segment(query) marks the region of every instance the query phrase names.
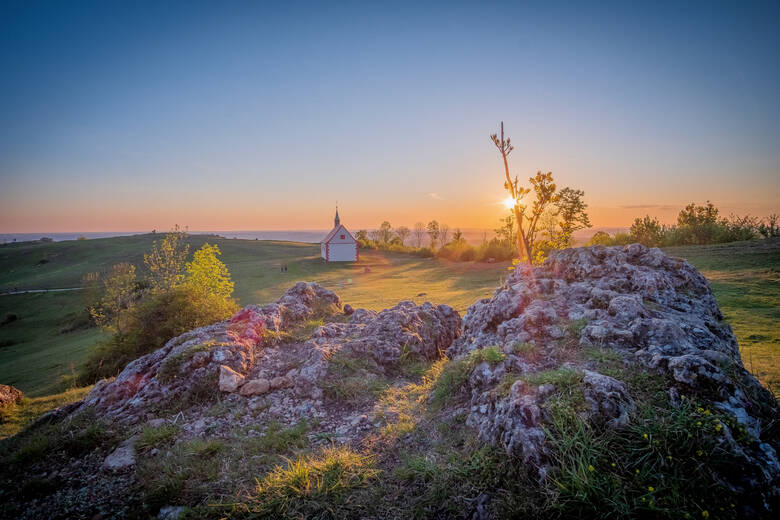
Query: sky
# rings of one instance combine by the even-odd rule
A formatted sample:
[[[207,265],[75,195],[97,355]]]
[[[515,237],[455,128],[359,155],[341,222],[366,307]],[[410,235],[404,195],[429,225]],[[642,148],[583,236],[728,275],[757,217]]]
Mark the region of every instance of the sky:
[[[539,170],[552,171],[558,185],[583,189],[594,226],[628,226],[635,217],[650,214],[672,223],[682,205],[710,200],[724,213],[763,215],[780,211],[780,10],[777,3],[725,2],[646,3],[482,2],[119,2],[107,1],[51,2],[2,0],[0,14],[0,232],[139,231],[185,225],[194,230],[323,229],[330,227],[336,202],[344,224],[351,228],[377,227],[384,219],[396,226],[435,219],[455,227],[492,229],[505,214],[502,162],[489,138],[502,120],[516,149],[510,157],[512,173],[525,180]]]

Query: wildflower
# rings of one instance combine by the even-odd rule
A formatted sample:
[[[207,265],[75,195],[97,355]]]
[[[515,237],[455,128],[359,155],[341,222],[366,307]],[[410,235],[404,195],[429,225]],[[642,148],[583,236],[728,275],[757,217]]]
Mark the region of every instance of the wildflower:
[[[696,424],[697,427],[701,427],[702,425],[701,421],[698,421]]]
[[[648,439],[648,435],[646,432],[644,435],[643,433],[643,438],[646,439]]]
[[[652,508],[654,504],[654,501],[652,500],[651,499],[648,503],[649,507],[651,507]]]
[[[703,413],[704,411],[705,410],[701,407],[698,407],[697,410],[698,413]]]
[[[681,399],[684,399],[682,400],[686,399],[686,397],[683,393],[683,395],[681,395]]]
[[[647,498],[643,497],[641,498],[642,502],[644,502],[647,500],[645,499]]]
[[[672,457],[671,455],[667,455],[667,457],[666,458],[670,461],[672,461]]]
[[[639,469],[635,469],[635,473],[638,474],[640,473],[640,470]]]
[[[704,518],[709,518],[709,512],[707,510],[703,510],[705,511],[702,511],[701,516]]]
[[[613,461],[613,463],[611,463],[611,465],[613,468],[617,466],[616,465]]]
[[[648,489],[649,492],[654,492],[655,490],[656,489],[652,486],[649,486]]]
[[[595,469],[593,465],[589,465],[588,468],[589,471],[593,472]]]
[[[704,411],[704,415],[708,416],[712,413],[707,409],[705,410]]]
[[[722,426],[721,424],[717,424],[715,430],[716,428],[716,431],[720,432],[722,430]]]
[[[701,450],[697,450],[696,455],[697,453],[697,456],[701,457],[703,455],[703,451]]]

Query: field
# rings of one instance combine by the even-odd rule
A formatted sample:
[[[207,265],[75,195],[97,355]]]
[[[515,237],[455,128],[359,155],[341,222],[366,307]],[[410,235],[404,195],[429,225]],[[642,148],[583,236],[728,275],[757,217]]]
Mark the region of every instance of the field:
[[[193,235],[189,237],[192,250],[207,242],[218,244],[235,283],[235,295],[241,305],[272,302],[298,280],[316,281],[337,292],[347,304],[378,310],[392,306],[402,299],[450,304],[463,313],[474,300],[491,295],[501,276],[506,275],[506,264],[456,263],[369,251],[362,252],[359,264],[324,264],[319,257],[319,245],[300,243],[227,239],[211,236]],[[97,328],[76,328],[86,302],[82,291],[56,292],[0,295],[0,321],[13,314],[20,318],[0,327],[0,383],[14,385],[30,396],[49,395],[62,389],[62,377],[72,373],[101,334]],[[85,273],[105,270],[115,263],[127,261],[143,267],[143,254],[150,250],[158,234],[128,237],[51,243],[12,244],[0,246],[0,292],[79,287]],[[281,265],[287,265],[287,272],[281,272]]]
[[[345,303],[378,310],[391,306],[403,299],[449,304],[463,314],[471,303],[492,293],[501,277],[506,274],[506,264],[457,263],[363,250],[359,264],[325,264],[319,258],[319,246],[310,244],[285,242],[225,239],[212,236],[193,235],[188,238],[193,249],[207,241],[218,245],[235,282],[235,294],[241,305],[272,302],[297,280],[316,281],[337,292]],[[745,364],[763,383],[777,394],[780,389],[780,369],[776,368],[780,342],[780,240],[669,249],[669,253],[689,260],[709,278],[722,309],[737,335]],[[30,396],[46,396],[62,390],[62,378],[72,373],[101,334],[96,328],[83,327],[84,296],[81,291],[0,295],[0,322],[14,315],[19,319],[0,325],[0,382],[14,385]],[[143,256],[160,235],[139,235],[130,237],[49,243],[12,244],[0,246],[0,291],[80,287],[84,273],[105,270],[115,263],[127,261],[143,266]]]

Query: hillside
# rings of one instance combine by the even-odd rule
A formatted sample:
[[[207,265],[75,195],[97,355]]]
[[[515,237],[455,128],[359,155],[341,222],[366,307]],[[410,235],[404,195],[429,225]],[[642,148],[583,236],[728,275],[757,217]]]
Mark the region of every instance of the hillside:
[[[187,518],[495,518],[524,517],[773,518],[780,507],[778,401],[744,368],[735,339],[705,278],[687,262],[636,244],[627,247],[570,249],[556,253],[541,268],[519,268],[505,278],[491,296],[474,303],[462,318],[450,306],[402,302],[380,312],[348,306],[337,294],[317,284],[298,282],[273,303],[243,308],[229,320],[190,331],[128,364],[115,379],[99,381],[83,399],[47,415],[18,436],[0,442],[0,475],[4,492],[0,516],[35,519],[52,517]]]
[[[319,246],[302,243],[225,239],[211,236],[189,235],[188,240],[192,250],[207,242],[217,244],[235,283],[235,296],[241,305],[274,301],[294,282],[301,280],[315,281],[346,296],[354,305],[377,310],[391,306],[401,299],[451,304],[461,313],[477,298],[489,296],[501,277],[506,275],[506,264],[457,264],[444,261],[372,251],[362,252],[359,264],[325,264],[319,259]],[[0,295],[0,320],[11,314],[18,315],[19,320],[0,326],[0,380],[16,386],[31,396],[47,395],[59,391],[61,377],[71,374],[71,365],[78,365],[101,334],[96,328],[82,328],[84,299],[80,291]],[[78,241],[9,244],[0,246],[0,291],[79,287],[84,274],[108,269],[116,263],[128,261],[142,268],[144,255],[161,235],[147,235]],[[288,267],[287,272],[281,273],[282,264]]]
[[[508,274],[503,264],[458,263],[371,251],[361,251],[361,262],[355,265],[323,264],[319,258],[319,249],[315,244],[229,239],[193,234],[188,239],[193,249],[208,241],[218,245],[235,282],[235,295],[241,305],[274,301],[293,283],[300,280],[314,281],[337,292],[354,305],[376,310],[386,308],[405,298],[420,303],[427,301],[451,305],[462,314],[474,300],[491,295],[496,284]],[[780,392],[780,327],[780,239],[709,246],[670,248],[668,254],[686,258],[708,278],[725,317],[733,327],[746,365],[765,385],[776,393]],[[48,395],[61,390],[60,378],[72,373],[71,366],[77,366],[100,335],[96,328],[83,328],[83,297],[78,291],[49,293],[0,295],[0,320],[13,313],[21,320],[0,326],[0,382],[17,386],[30,396]],[[128,261],[143,266],[143,255],[161,235],[146,234],[127,237],[48,243],[21,243],[0,245],[0,291],[78,287],[85,273],[104,270],[117,262]],[[286,273],[281,272],[280,265],[289,266]]]

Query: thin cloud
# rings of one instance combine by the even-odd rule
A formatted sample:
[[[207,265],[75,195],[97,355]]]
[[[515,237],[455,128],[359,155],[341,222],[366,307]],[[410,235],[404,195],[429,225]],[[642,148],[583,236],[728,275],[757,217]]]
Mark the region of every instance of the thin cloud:
[[[435,200],[444,200],[438,193],[434,192],[427,193],[429,194],[427,195],[431,198]]]
[[[639,205],[621,205],[620,208],[623,209],[656,209],[664,211],[665,210],[671,210],[675,209],[675,206],[656,204],[641,204]]]

